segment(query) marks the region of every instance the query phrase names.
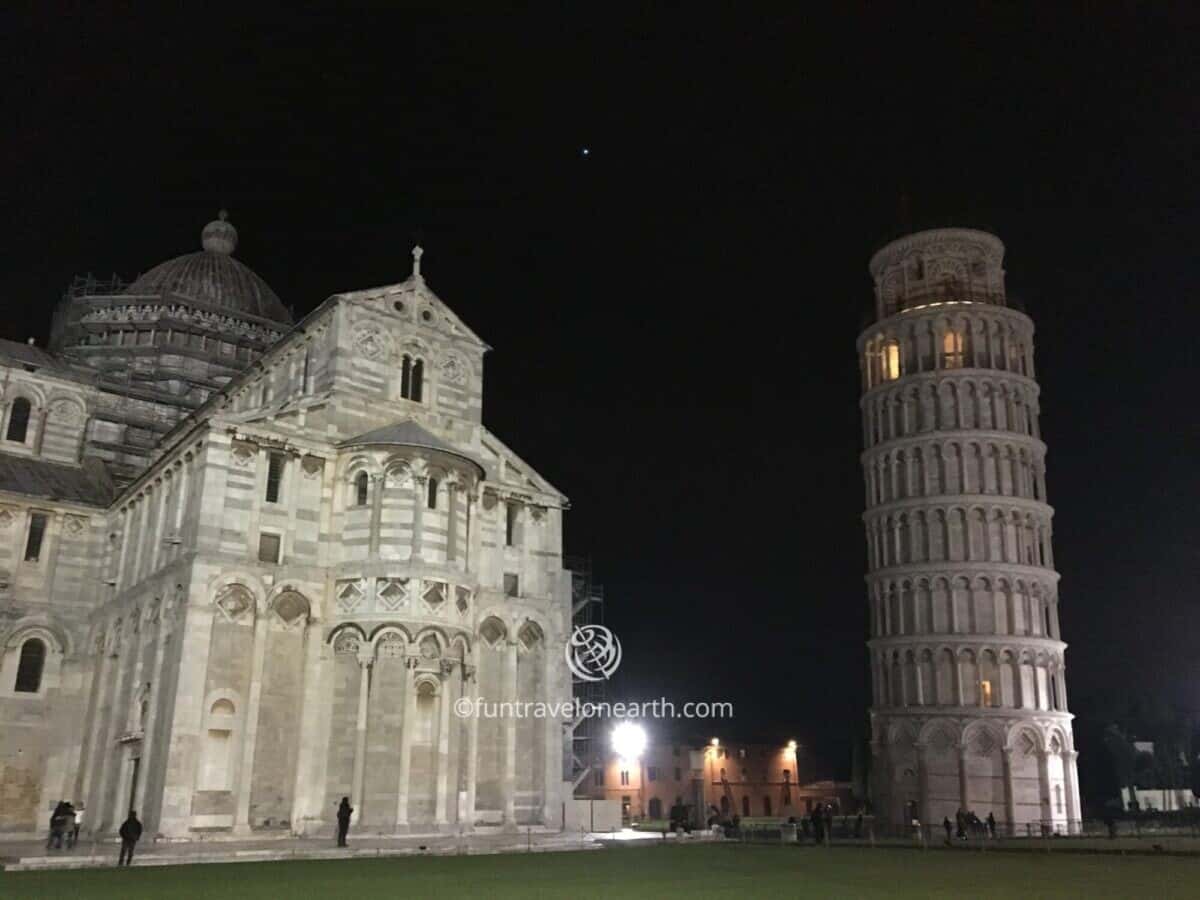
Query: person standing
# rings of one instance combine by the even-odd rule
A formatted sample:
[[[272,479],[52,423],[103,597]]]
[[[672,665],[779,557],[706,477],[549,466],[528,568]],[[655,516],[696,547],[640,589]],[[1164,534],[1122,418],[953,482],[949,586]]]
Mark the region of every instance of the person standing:
[[[82,802],[78,807],[74,809],[73,823],[70,835],[68,839],[68,847],[72,848],[76,845],[82,824],[85,806]]]
[[[996,821],[993,812],[989,812],[986,821],[987,830],[990,838],[994,839],[996,836]]]
[[[347,847],[346,840],[353,810],[349,803],[348,797],[343,797],[337,811],[337,847]]]
[[[119,835],[121,839],[121,847],[118,865],[130,865],[133,857],[135,845],[142,835],[143,828],[136,816],[135,811],[131,809],[128,816],[119,829]]]
[[[65,811],[66,803],[60,800],[56,805],[51,815],[49,824],[50,830],[45,849],[62,849],[63,834],[66,823]]]
[[[943,826],[946,837],[946,842],[948,845],[951,843],[952,827],[948,816],[944,817]]]

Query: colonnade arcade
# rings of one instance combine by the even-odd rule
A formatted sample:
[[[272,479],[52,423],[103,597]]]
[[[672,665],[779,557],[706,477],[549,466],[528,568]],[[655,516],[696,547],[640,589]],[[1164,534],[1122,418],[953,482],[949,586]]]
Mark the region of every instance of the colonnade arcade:
[[[545,628],[532,618],[492,610],[483,614],[477,629],[392,622],[341,621],[325,642],[332,661],[331,724],[322,804],[327,811],[344,796],[350,796],[358,825],[368,831],[384,833],[482,823],[514,825],[546,821],[549,781],[562,778],[549,747],[561,741],[559,721],[501,714],[501,705],[548,700],[552,655],[546,652]]]
[[[1070,739],[1070,725],[1048,718],[1040,721],[996,719],[988,721],[935,717],[923,721],[907,719],[885,724],[873,741],[873,755],[879,770],[874,776],[885,783],[889,820],[909,822],[914,818],[935,828],[946,817],[953,823],[958,810],[970,810],[984,820],[991,813],[1006,832],[1023,834],[1022,822],[1073,833],[1080,827],[1080,798],[1076,767],[1077,754]]]

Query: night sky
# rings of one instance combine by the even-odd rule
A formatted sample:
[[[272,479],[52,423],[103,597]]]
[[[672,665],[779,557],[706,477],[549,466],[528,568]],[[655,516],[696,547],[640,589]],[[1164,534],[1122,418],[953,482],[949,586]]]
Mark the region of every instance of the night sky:
[[[872,299],[866,263],[877,246],[911,226],[955,224],[992,228],[1007,244],[1008,289],[1034,316],[1067,656],[1070,703],[1084,727],[1112,687],[1133,682],[1200,710],[1200,484],[1196,390],[1200,335],[1197,12],[1183,5],[875,6],[832,18],[751,10],[708,19],[683,6],[637,15],[606,6],[550,5],[539,14],[446,13],[446,3],[389,14],[249,17],[239,8],[198,7],[168,20],[126,7],[42,3],[2,14],[0,37],[4,337],[45,341],[52,308],[74,274],[135,274],[198,246],[200,228],[224,205],[241,236],[237,254],[302,315],[332,293],[403,280],[418,239],[429,284],[488,343],[484,421],[571,499],[566,551],[591,557],[626,655],[615,694],[734,701],[735,721],[696,729],[732,738],[797,739],[847,775],[851,739],[864,731],[868,691],[856,337]],[[1101,748],[1081,743],[1083,781]]]

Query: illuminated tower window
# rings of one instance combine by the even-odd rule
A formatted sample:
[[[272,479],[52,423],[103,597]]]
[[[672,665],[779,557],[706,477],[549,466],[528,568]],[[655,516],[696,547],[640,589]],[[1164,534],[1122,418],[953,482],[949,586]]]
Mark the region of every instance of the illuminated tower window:
[[[947,369],[960,368],[965,365],[964,350],[964,337],[962,331],[958,329],[948,329],[943,336],[943,367]]]
[[[883,376],[885,380],[895,380],[899,378],[901,373],[900,358],[900,350],[899,343],[895,341],[889,341],[884,346],[882,361],[883,363]]]

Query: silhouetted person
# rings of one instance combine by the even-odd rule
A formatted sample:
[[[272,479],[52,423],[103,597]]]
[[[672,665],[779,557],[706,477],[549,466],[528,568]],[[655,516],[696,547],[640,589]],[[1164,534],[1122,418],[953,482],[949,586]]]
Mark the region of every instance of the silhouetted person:
[[[339,805],[337,812],[337,847],[347,847],[346,840],[353,810],[349,803],[348,797],[343,797]]]
[[[863,833],[863,815],[860,811],[856,817],[854,834],[855,838],[861,838]]]
[[[994,839],[996,835],[996,821],[993,813],[989,812],[986,822],[988,832],[990,837]]]
[[[966,836],[966,812],[960,808],[956,814],[956,837],[961,840],[965,840]]]
[[[944,817],[943,826],[945,831],[947,844],[951,843],[952,831],[951,823],[948,817]]]
[[[813,831],[814,843],[818,845],[824,842],[824,820],[821,808],[819,805],[813,809],[810,815]]]
[[[121,847],[118,865],[130,865],[133,857],[135,845],[142,835],[143,828],[136,816],[135,811],[131,809],[128,816],[119,829],[119,835],[121,839]]]
[[[51,815],[49,825],[50,826],[46,849],[62,849],[64,832],[67,827],[67,815],[66,811],[68,804],[60,800],[56,805]]]

